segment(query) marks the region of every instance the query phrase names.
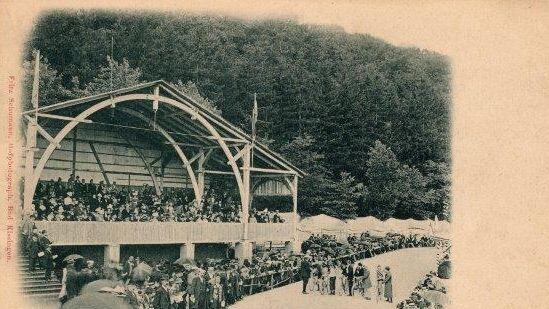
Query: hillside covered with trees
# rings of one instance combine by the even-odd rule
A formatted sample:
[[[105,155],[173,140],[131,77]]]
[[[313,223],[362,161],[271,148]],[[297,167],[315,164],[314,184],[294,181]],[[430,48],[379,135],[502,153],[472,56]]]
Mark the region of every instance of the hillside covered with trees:
[[[199,100],[217,113],[249,132],[253,95],[257,93],[259,112],[258,133],[262,142],[283,155],[309,174],[300,182],[299,211],[304,215],[326,214],[346,219],[358,216],[373,215],[379,218],[449,218],[450,196],[450,62],[445,56],[415,48],[396,47],[365,34],[349,34],[338,28],[306,25],[289,20],[242,20],[211,16],[171,15],[156,13],[129,14],[117,12],[67,12],[53,11],[40,17],[29,38],[25,66],[30,70],[33,49],[39,49],[42,55],[41,78],[41,105],[52,104],[64,100],[109,90],[112,70],[114,88],[160,79],[170,82]]]

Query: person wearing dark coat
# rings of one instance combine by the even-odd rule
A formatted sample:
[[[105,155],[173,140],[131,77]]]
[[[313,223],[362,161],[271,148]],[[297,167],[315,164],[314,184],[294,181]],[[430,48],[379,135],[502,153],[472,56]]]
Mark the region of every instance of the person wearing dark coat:
[[[358,289],[361,295],[364,295],[363,282],[365,274],[365,270],[362,264],[360,262],[354,272],[355,282],[355,289]]]
[[[394,302],[393,301],[392,282],[392,275],[390,271],[390,267],[388,265],[385,269],[384,280],[384,296],[386,300],[390,303]]]
[[[44,281],[48,283],[51,279],[51,275],[54,268],[54,255],[53,255],[51,250],[51,246],[49,246],[44,250],[44,254],[42,258],[42,265],[45,270]]]
[[[85,285],[94,280],[89,274],[84,271],[85,265],[85,261],[82,259],[77,259],[74,263],[74,268],[67,271],[66,285],[66,289],[67,301],[79,295],[82,289]]]
[[[30,271],[34,271],[40,250],[39,235],[33,231],[32,235],[29,240],[28,245],[29,269]]]
[[[170,295],[168,287],[168,280],[167,276],[165,276],[161,279],[161,283],[160,286],[156,289],[153,301],[153,305],[152,303],[154,309],[170,309],[171,302],[170,299]]]
[[[300,269],[300,275],[303,282],[302,288],[302,292],[303,294],[307,294],[307,285],[311,275],[311,265],[309,261],[308,257],[306,257],[301,264]]]
[[[48,238],[47,232],[46,230],[42,230],[40,234],[38,235],[39,237],[39,242],[40,250],[42,251],[46,249],[47,247],[51,245],[51,241]]]
[[[225,300],[228,304],[232,304],[234,299],[234,290],[233,290],[229,280],[230,280],[230,273],[226,268],[224,271],[219,273],[220,282],[219,282],[222,288],[223,294]]]
[[[354,273],[353,263],[351,262],[350,262],[346,269],[346,273],[345,274],[347,278],[348,282],[349,296],[352,296],[353,294]]]
[[[234,296],[235,296],[234,302],[235,302],[242,299],[242,288],[243,280],[241,274],[238,270],[234,269],[232,273],[232,280],[231,280],[233,288],[235,292]]]
[[[201,309],[205,308],[206,286],[202,274],[200,274],[200,270],[196,269],[190,277],[190,281],[187,288],[187,292],[189,296],[189,309]]]

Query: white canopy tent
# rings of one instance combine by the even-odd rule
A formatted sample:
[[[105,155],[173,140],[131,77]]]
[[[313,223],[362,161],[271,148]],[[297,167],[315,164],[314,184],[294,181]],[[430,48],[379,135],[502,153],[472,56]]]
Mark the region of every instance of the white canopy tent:
[[[420,220],[408,219],[404,220],[392,218],[382,221],[372,216],[366,217],[361,217],[346,221],[346,222],[336,218],[322,214],[315,216],[305,218],[299,222],[298,229],[301,241],[307,238],[312,234],[317,234],[321,233],[326,234],[336,235],[341,238],[343,234],[358,234],[366,231],[374,235],[384,235],[389,232],[394,232],[404,234],[416,234],[433,235],[448,238],[450,230],[450,225],[448,221],[430,220]]]

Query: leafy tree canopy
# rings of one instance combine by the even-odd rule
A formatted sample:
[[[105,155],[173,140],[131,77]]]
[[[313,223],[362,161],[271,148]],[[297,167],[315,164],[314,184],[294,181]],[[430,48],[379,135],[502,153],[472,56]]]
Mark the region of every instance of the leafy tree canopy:
[[[348,218],[357,215],[374,215],[381,218],[394,216],[404,218],[449,217],[450,160],[449,155],[450,66],[447,57],[432,52],[413,48],[396,47],[365,34],[349,34],[338,28],[306,25],[289,20],[264,20],[248,21],[221,17],[155,13],[137,14],[97,11],[52,11],[40,17],[27,45],[28,59],[32,59],[31,50],[38,49],[44,57],[41,80],[41,105],[51,104],[64,99],[105,91],[134,84],[140,81],[164,79],[184,91],[205,106],[246,130],[250,128],[250,113],[255,92],[259,104],[258,139],[269,144],[273,150],[281,152],[309,174],[300,183],[300,211],[305,214],[326,213]]]

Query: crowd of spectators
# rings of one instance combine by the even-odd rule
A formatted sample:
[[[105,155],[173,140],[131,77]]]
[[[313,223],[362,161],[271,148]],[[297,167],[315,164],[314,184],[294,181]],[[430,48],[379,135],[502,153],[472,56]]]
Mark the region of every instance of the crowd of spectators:
[[[448,299],[447,295],[448,291],[445,281],[450,278],[450,261],[449,254],[445,253],[447,248],[443,248],[442,253],[437,255],[437,271],[433,271],[427,274],[424,278],[415,288],[410,297],[404,300],[397,305],[397,309],[425,309],[429,308],[440,309],[448,305]]]
[[[224,308],[246,296],[302,280],[300,269],[304,259],[310,262],[319,284],[310,284],[310,290],[322,293],[341,293],[346,291],[350,294],[357,292],[369,299],[368,289],[373,286],[374,277],[366,279],[364,267],[354,266],[356,261],[385,252],[402,248],[433,246],[438,244],[437,240],[431,236],[404,235],[390,233],[381,238],[364,233],[348,237],[346,242],[337,241],[334,235],[311,235],[302,245],[302,254],[291,254],[282,250],[254,251],[253,257],[240,263],[236,259],[210,260],[197,264],[191,261],[144,260],[138,257],[130,257],[119,265],[104,265],[98,268],[93,261],[84,259],[70,260],[58,260],[51,252],[51,246],[45,231],[37,231],[29,221],[22,224],[26,251],[30,258],[38,261],[48,271],[45,280],[49,280],[54,263],[63,269],[55,273],[63,286],[60,298],[64,303],[70,304],[70,300],[87,291],[85,285],[102,278],[111,282],[101,291],[118,294],[124,294],[126,299],[134,308],[147,309],[154,308],[169,309],[184,308],[195,309],[202,308],[213,309]],[[349,266],[357,278],[342,280],[342,285],[332,285],[330,281],[333,273],[337,279],[337,269],[341,270],[340,278],[346,277],[349,272]],[[428,289],[432,285],[425,280],[424,284]],[[439,265],[446,265],[444,257]]]
[[[285,221],[278,210],[272,211],[271,211],[266,208],[263,210],[259,211],[253,208],[250,212],[250,223],[284,223]]]
[[[213,189],[206,190],[200,204],[196,203],[192,194],[184,189],[166,188],[158,195],[154,187],[145,184],[137,188],[117,185],[115,181],[110,186],[101,181],[95,184],[92,178],[88,181],[72,176],[64,183],[60,177],[56,180],[42,181],[38,183],[33,201],[34,209],[33,215],[36,220],[53,221],[88,221],[165,222],[239,222],[241,216],[239,204],[227,193],[220,193]],[[284,220],[279,212],[266,209],[260,211],[254,209],[250,210],[250,223],[283,223]]]
[[[38,182],[34,199],[35,220],[58,221],[91,221],[166,222],[239,222],[240,215],[238,205],[228,194],[221,194],[212,189],[206,191],[199,206],[187,192],[180,189],[167,188],[161,194],[157,194],[154,188],[146,184],[138,188],[119,186],[114,182],[108,186],[102,181],[96,184],[92,179],[88,182],[78,177],[71,176],[67,182],[63,182],[60,177],[57,181]]]
[[[182,308],[223,308],[246,296],[301,280],[300,268],[304,256],[311,264],[317,277],[327,270],[341,268],[342,272],[359,260],[389,251],[411,247],[431,247],[437,245],[437,240],[431,236],[408,235],[389,233],[382,238],[365,233],[349,236],[346,241],[338,241],[334,235],[312,235],[302,243],[302,253],[295,255],[282,251],[271,250],[255,252],[252,258],[241,263],[233,259],[200,263],[189,262],[183,265],[165,260],[155,261],[144,261],[137,257],[128,259],[120,265],[106,265],[98,269],[93,262],[85,259],[72,261],[58,261],[51,252],[51,246],[45,231],[37,231],[28,221],[21,226],[28,226],[24,232],[25,249],[31,260],[37,260],[48,271],[45,280],[49,280],[54,264],[63,265],[63,271],[56,274],[63,284],[61,299],[65,302],[82,294],[84,285],[98,279],[107,279],[115,284],[103,291],[127,295],[126,299],[136,308],[148,309],[153,308],[169,309]],[[114,184],[106,187],[103,183],[89,185],[76,178],[66,183],[60,181],[44,183],[37,188],[36,201],[40,212],[35,212],[36,219],[49,220],[52,213],[64,216],[59,220],[82,219],[101,221],[139,221],[143,220],[172,221],[200,220],[217,217],[221,221],[227,201],[213,192],[206,194],[203,212],[193,211],[194,202],[176,190],[164,192],[161,196],[157,196],[152,188],[146,185],[138,190],[119,187]],[[253,213],[253,217],[270,222],[280,222],[275,213],[261,211]],[[354,284],[364,297],[369,297],[367,280],[361,279]],[[94,210],[86,214],[79,212],[78,207],[87,211]],[[328,284],[330,293],[337,291]],[[103,213],[102,217],[97,218],[96,213]],[[327,279],[332,272],[326,271]]]

